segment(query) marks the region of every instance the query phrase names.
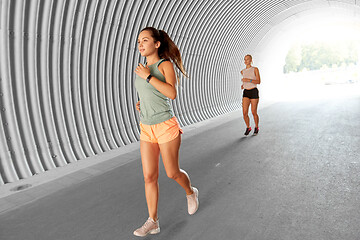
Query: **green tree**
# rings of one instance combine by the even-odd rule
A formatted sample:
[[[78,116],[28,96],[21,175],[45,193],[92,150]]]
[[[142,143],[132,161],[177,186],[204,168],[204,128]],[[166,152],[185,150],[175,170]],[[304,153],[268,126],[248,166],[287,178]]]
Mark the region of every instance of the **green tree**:
[[[301,47],[298,45],[294,45],[289,51],[287,55],[285,60],[285,64],[283,70],[284,73],[294,72],[298,72],[298,66],[300,65],[301,61]]]
[[[290,49],[287,55],[285,60],[285,64],[283,68],[283,72],[285,73],[302,71],[303,69],[314,70],[322,69],[325,67],[330,68],[334,66],[348,65],[352,64],[356,64],[358,60],[358,51],[360,43],[353,41],[340,41],[342,42],[329,43],[319,42],[315,42],[311,44],[294,45]]]

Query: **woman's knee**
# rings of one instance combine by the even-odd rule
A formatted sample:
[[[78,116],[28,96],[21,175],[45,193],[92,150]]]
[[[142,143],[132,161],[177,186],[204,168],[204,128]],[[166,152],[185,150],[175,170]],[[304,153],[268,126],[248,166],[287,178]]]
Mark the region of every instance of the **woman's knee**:
[[[179,171],[177,172],[168,172],[167,175],[169,178],[175,180],[181,176],[181,172]]]
[[[253,116],[256,117],[258,114],[256,109],[255,109],[251,111]]]
[[[158,181],[158,174],[144,174],[144,182],[147,183],[153,183]]]

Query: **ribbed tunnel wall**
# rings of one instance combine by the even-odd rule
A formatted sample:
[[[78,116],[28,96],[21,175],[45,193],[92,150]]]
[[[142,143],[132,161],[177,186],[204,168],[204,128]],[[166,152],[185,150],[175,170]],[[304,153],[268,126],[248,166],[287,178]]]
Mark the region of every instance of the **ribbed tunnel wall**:
[[[146,26],[152,26],[166,30],[180,48],[190,79],[181,78],[177,98],[173,103],[175,113],[183,126],[204,120],[239,108],[241,103],[239,76],[239,66],[245,53],[251,53],[271,25],[289,16],[308,9],[333,7],[339,5],[349,7],[360,6],[360,1],[343,1],[253,0],[249,1],[233,0],[222,1],[204,0],[195,1],[189,0],[53,0],[0,0],[0,170],[0,185],[26,178],[38,173],[115,149],[139,140],[139,117],[135,107],[137,96],[133,85],[135,65],[143,61],[137,50],[137,36],[140,29]]]

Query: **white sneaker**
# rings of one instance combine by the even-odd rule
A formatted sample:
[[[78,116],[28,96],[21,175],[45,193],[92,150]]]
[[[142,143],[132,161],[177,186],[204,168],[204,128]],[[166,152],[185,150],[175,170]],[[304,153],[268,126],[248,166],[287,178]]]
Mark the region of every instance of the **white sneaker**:
[[[199,204],[198,196],[199,192],[197,188],[193,187],[192,188],[192,189],[194,193],[190,195],[187,195],[188,211],[189,214],[192,215],[198,210]]]
[[[143,237],[149,234],[156,234],[160,232],[159,221],[160,220],[155,221],[149,217],[145,223],[144,222],[143,226],[137,229],[132,233],[136,236],[138,236]]]

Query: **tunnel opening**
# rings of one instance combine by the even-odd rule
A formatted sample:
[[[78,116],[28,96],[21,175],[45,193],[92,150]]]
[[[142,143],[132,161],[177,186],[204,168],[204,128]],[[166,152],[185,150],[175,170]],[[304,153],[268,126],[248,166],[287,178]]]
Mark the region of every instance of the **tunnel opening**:
[[[358,8],[329,7],[325,8],[314,9],[295,14],[274,25],[264,36],[255,48],[254,59],[259,61],[253,63],[261,69],[263,80],[261,86],[263,99],[270,101],[303,101],[360,96],[360,24]]]

